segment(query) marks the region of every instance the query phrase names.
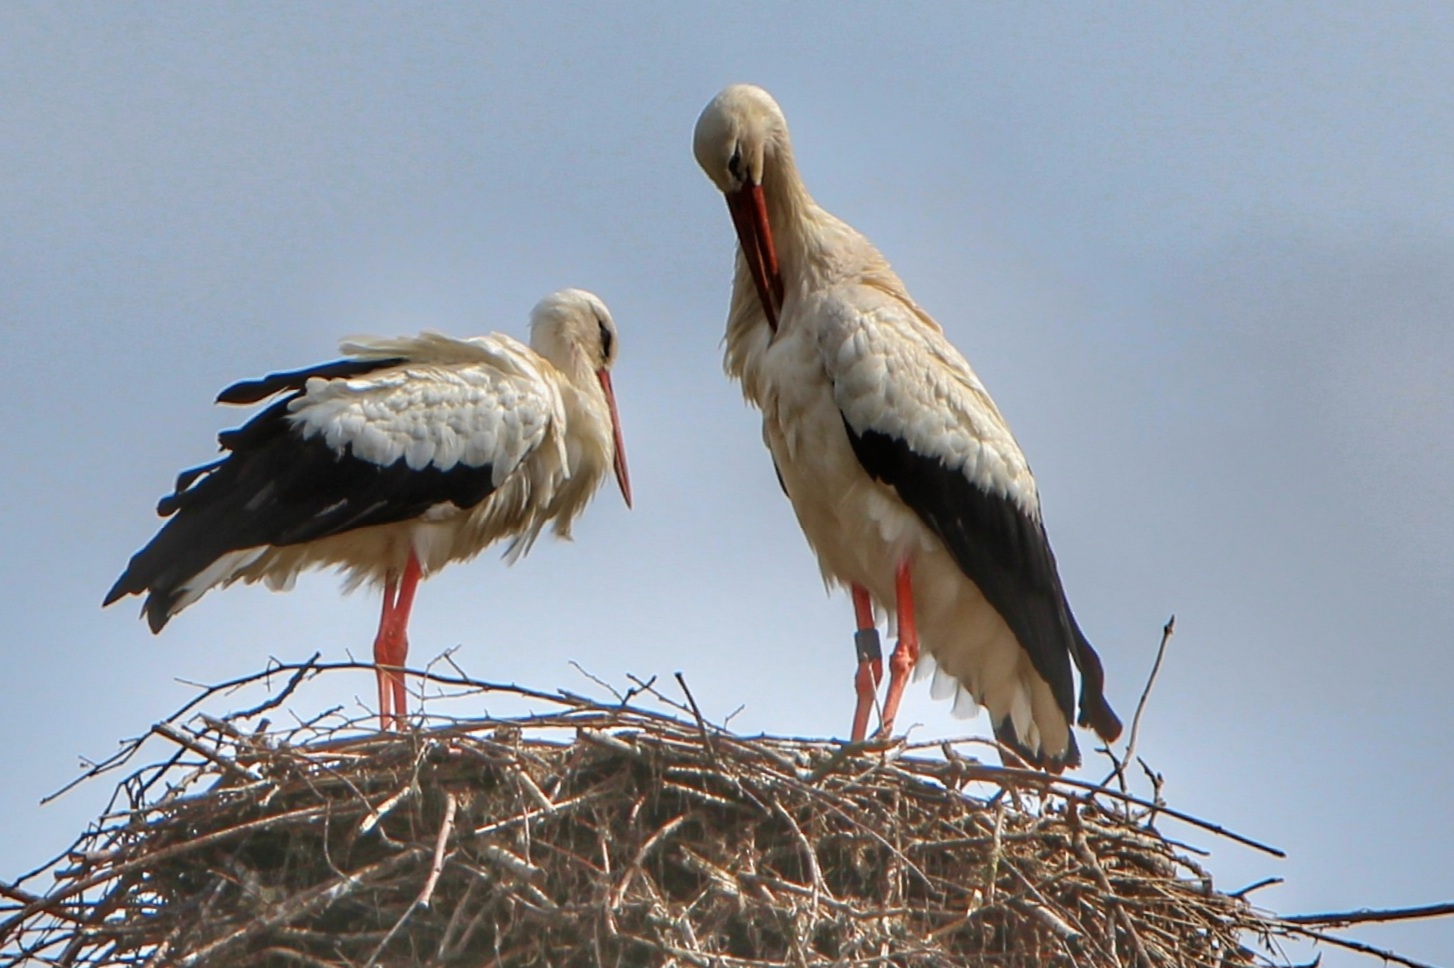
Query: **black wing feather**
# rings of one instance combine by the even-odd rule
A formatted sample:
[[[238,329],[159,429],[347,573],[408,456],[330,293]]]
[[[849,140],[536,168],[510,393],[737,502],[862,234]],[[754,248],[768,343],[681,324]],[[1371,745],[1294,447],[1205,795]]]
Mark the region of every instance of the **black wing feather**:
[[[242,427],[219,436],[228,453],[219,461],[181,473],[176,491],[159,502],[158,513],[172,518],[133,559],[106,597],[105,605],[125,595],[149,593],[145,609],[153,632],[162,629],[183,585],[225,553],[267,545],[293,545],[365,527],[409,520],[437,505],[449,502],[460,508],[472,508],[495,490],[492,465],[410,469],[402,457],[387,467],[355,456],[348,446],[337,452],[318,435],[306,439],[288,419],[288,404],[299,395],[295,393],[263,410]],[[359,369],[338,375],[357,375]]]
[[[1108,742],[1120,733],[1120,724],[1102,695],[1103,675],[1098,657],[1076,623],[1063,590],[1053,554],[1041,521],[1024,513],[1013,500],[984,491],[938,458],[917,453],[903,439],[874,430],[856,431],[845,416],[844,423],[855,455],[868,474],[889,486],[944,543],[960,567],[998,611],[1029,656],[1036,671],[1046,681],[1068,722],[1076,718],[1071,660],[1082,670],[1081,725],[1092,725]],[[1005,723],[995,730],[1005,739]]]
[[[348,378],[368,373],[378,369],[394,366],[404,362],[404,358],[388,358],[373,360],[345,359],[292,371],[269,374],[261,378],[237,382],[221,391],[216,399],[218,403],[243,405],[256,403],[286,390],[301,390],[309,379],[316,377],[327,379]]]

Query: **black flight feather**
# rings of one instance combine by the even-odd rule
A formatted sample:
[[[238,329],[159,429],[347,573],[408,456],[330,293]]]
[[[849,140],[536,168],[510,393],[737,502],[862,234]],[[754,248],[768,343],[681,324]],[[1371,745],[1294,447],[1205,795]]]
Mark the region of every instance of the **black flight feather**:
[[[300,394],[296,392],[261,411],[240,428],[219,435],[227,455],[215,462],[183,472],[177,478],[177,490],[160,501],[157,511],[171,519],[131,561],[104,600],[106,605],[127,594],[148,594],[145,610],[153,632],[162,629],[185,584],[226,553],[255,547],[295,545],[365,527],[413,519],[434,506],[448,502],[462,509],[472,508],[494,491],[493,465],[410,468],[402,457],[386,466],[356,456],[348,445],[336,451],[318,434],[308,438],[288,418],[288,404]],[[328,371],[340,379],[377,369],[384,364],[369,360],[350,370],[333,363]],[[277,377],[275,387],[299,375],[318,376],[322,367]]]
[[[215,401],[219,403],[243,405],[255,403],[286,390],[301,390],[309,379],[316,377],[327,379],[349,378],[403,363],[403,357],[374,360],[345,359],[292,371],[269,374],[261,378],[237,382],[221,391]]]
[[[1076,623],[1065,596],[1052,551],[1041,522],[1023,512],[1011,498],[988,493],[938,458],[916,453],[903,439],[874,430],[858,431],[843,418],[855,456],[873,478],[888,485],[943,542],[965,575],[974,581],[991,605],[997,610],[1048,685],[1068,722],[1075,719],[1074,683],[1071,668],[1072,659],[1082,672],[1081,724],[1092,726],[1108,742],[1120,733],[1120,723],[1103,697],[1103,672],[1098,658]],[[1032,762],[1037,762],[1006,723],[995,724],[997,736]],[[1079,761],[1072,745],[1062,765]]]

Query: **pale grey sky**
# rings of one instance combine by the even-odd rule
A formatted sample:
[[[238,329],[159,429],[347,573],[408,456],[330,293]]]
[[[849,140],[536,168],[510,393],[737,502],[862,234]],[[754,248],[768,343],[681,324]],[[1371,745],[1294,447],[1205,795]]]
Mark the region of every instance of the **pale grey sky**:
[[[1224,889],[1280,875],[1258,900],[1287,912],[1454,899],[1451,752],[1454,617],[1454,8],[1439,4],[639,5],[6,5],[0,9],[0,320],[9,362],[0,392],[9,459],[0,464],[5,610],[0,876],[11,877],[62,848],[105,799],[101,783],[41,809],[36,800],[189,697],[173,677],[216,682],[282,660],[368,654],[378,602],[319,573],[285,596],[242,587],[208,596],[153,639],[129,603],[101,612],[100,597],[156,525],[151,509],[178,469],[209,459],[215,432],[243,418],[208,403],[229,381],[332,358],[339,336],[362,333],[522,331],[530,305],[567,284],[598,291],[615,312],[624,345],[616,379],[638,507],[604,489],[568,546],[547,541],[510,570],[491,553],[423,585],[410,638],[420,661],[454,644],[472,674],[544,688],[586,688],[571,659],[606,679],[682,670],[709,714],[749,731],[842,736],[852,714],[851,606],[824,592],[747,410],[719,367],[733,240],[724,205],[691,159],[691,130],[702,105],[727,82],[752,81],[773,91],[789,118],[806,182],[820,202],[870,236],[981,373],[1031,458],[1071,601],[1106,662],[1111,700],[1129,717],[1169,613],[1179,628],[1140,743],[1173,805],[1289,850],[1283,863],[1196,835]],[[1433,962],[1454,961],[1454,921],[1362,930],[1357,936]],[[900,720],[927,738],[987,728],[955,720],[917,685]],[[369,676],[307,694],[317,707],[373,695]]]

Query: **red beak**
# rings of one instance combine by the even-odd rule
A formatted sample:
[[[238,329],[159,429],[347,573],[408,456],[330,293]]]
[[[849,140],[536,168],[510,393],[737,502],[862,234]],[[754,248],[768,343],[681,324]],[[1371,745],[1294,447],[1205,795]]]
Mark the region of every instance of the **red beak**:
[[[612,427],[614,458],[614,472],[628,508],[632,506],[631,490],[618,411],[608,370],[604,369],[595,371],[602,388],[608,406]]]
[[[778,314],[783,298],[783,282],[766,210],[765,199],[761,185],[749,184],[726,195],[727,204],[751,275],[770,326],[775,332],[778,327]]]

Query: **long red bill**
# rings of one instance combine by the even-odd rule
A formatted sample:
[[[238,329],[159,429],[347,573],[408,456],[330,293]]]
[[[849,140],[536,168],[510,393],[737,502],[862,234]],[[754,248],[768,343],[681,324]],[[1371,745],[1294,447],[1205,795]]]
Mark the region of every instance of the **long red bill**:
[[[596,372],[608,406],[612,428],[614,459],[614,472],[628,508],[632,506],[631,490],[618,411],[608,370],[601,369]]]
[[[748,185],[726,195],[727,204],[751,275],[769,323],[773,330],[778,329],[778,314],[783,298],[783,281],[767,214],[765,198],[761,185]]]

